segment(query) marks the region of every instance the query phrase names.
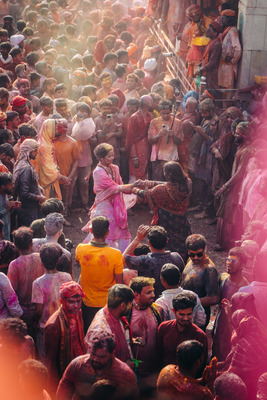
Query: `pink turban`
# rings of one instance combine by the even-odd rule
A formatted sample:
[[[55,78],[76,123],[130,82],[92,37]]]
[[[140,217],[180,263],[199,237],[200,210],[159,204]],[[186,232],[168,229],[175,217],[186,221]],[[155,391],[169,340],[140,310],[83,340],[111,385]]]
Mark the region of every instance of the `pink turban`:
[[[72,297],[78,295],[82,297],[85,297],[85,295],[80,285],[74,281],[63,283],[60,289],[60,298],[62,299]]]

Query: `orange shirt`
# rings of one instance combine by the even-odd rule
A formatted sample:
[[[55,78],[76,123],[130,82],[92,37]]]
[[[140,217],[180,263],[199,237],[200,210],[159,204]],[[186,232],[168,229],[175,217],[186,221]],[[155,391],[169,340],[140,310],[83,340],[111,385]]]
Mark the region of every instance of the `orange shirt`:
[[[56,155],[57,162],[60,169],[60,173],[64,176],[68,176],[71,170],[71,167],[74,161],[78,159],[80,155],[80,152],[78,142],[74,139],[70,137],[67,137],[67,140],[64,142],[58,140],[54,143]]]
[[[123,261],[121,252],[119,250],[112,248],[106,243],[101,244],[99,243],[91,242],[88,244],[79,244],[76,249],[76,259],[79,263],[81,267],[81,286],[86,296],[83,300],[85,305],[89,307],[104,307],[107,302],[108,290],[116,283],[115,278],[115,274],[119,274],[123,273]]]

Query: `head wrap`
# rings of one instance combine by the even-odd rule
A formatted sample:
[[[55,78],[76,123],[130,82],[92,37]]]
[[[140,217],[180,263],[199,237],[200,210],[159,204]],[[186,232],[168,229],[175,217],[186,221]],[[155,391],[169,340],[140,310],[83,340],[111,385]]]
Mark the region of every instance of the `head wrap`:
[[[197,5],[192,5],[186,9],[186,15],[190,17],[198,16],[202,15],[202,11],[200,7]]]
[[[33,174],[36,178],[37,179],[38,177],[36,172],[32,164],[31,163],[29,156],[31,152],[37,150],[39,145],[38,144],[34,139],[25,139],[20,147],[20,151],[16,162],[14,166],[13,179],[15,183],[19,173],[19,172],[26,168],[26,167],[30,167],[32,170]]]
[[[4,22],[5,20],[9,20],[13,21],[13,17],[11,15],[7,15],[3,17]]]
[[[248,136],[250,128],[249,122],[243,121],[241,122],[237,125],[236,130],[239,133],[243,136]]]
[[[151,59],[147,59],[144,64],[144,68],[143,66],[144,71],[150,72],[155,70],[158,64],[157,63],[156,59],[154,58],[149,58]]]
[[[7,115],[3,112],[0,112],[0,122],[1,122],[7,119]]]
[[[209,111],[214,110],[215,107],[214,104],[213,100],[211,98],[207,98],[200,102],[199,107],[199,111],[201,112],[205,111]]]
[[[21,96],[17,96],[13,98],[12,103],[12,110],[15,111],[13,110],[17,107],[23,106],[26,102],[28,100]]]
[[[221,13],[221,16],[227,16],[232,17],[236,15],[236,12],[234,10],[230,9],[225,9],[227,10],[223,10]]]
[[[70,281],[63,284],[62,285],[59,292],[60,296],[61,299],[68,298],[78,295],[82,297],[85,297],[85,295],[80,285],[74,281]]]
[[[138,49],[137,45],[133,43],[130,43],[127,49],[126,49],[128,53],[129,57],[133,55]]]
[[[19,43],[20,43],[26,38],[21,34],[15,34],[17,35],[13,35],[10,37],[10,41],[11,45],[15,48],[18,48]]]
[[[84,78],[88,77],[87,76],[87,74],[83,71],[78,69],[73,72],[73,76]]]
[[[220,24],[218,22],[214,21],[210,23],[210,27],[211,25],[212,27],[218,34],[220,33],[222,29]]]
[[[259,84],[260,85],[267,85],[267,76],[261,76],[255,75],[254,78],[255,83]]]
[[[186,102],[189,97],[194,97],[198,102],[199,97],[199,93],[195,91],[191,91],[193,90],[189,91],[188,91],[184,96],[182,104],[183,109],[185,110],[185,106]]]
[[[121,109],[125,101],[125,97],[123,93],[120,89],[116,89],[112,91],[111,94],[113,94],[117,95],[119,99],[118,108]]]
[[[231,115],[234,120],[238,118],[243,118],[243,114],[241,110],[240,110],[236,107],[229,107],[228,109],[227,107],[226,113]]]

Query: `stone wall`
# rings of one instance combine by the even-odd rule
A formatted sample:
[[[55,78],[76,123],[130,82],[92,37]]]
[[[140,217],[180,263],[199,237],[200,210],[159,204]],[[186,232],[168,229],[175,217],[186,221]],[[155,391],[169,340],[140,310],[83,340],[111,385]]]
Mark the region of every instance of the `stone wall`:
[[[254,83],[254,75],[263,75],[267,76],[267,0],[239,0],[239,7],[238,28],[240,32],[243,52],[239,67],[238,87],[242,88]]]

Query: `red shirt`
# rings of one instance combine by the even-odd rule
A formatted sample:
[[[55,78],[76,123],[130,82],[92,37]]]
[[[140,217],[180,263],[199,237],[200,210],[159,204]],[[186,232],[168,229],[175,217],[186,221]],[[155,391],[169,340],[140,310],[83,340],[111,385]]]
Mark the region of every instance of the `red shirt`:
[[[166,321],[160,324],[157,335],[159,355],[164,366],[171,364],[177,364],[176,357],[176,350],[178,345],[187,340],[196,340],[203,344],[204,348],[205,360],[206,363],[208,352],[208,343],[206,334],[202,331],[199,327],[192,323],[181,332],[178,331],[176,319],[174,320]]]

